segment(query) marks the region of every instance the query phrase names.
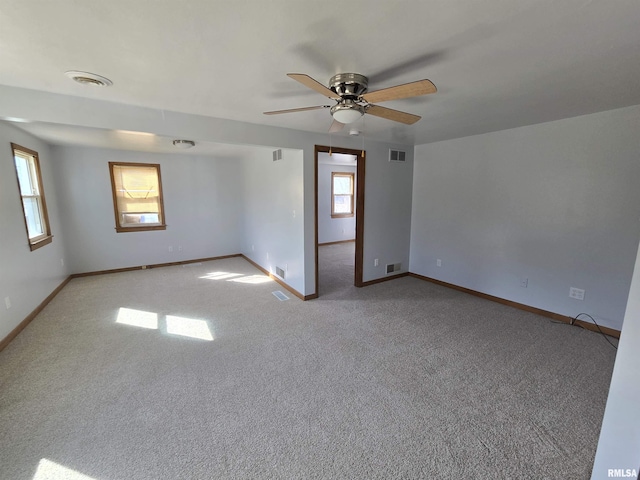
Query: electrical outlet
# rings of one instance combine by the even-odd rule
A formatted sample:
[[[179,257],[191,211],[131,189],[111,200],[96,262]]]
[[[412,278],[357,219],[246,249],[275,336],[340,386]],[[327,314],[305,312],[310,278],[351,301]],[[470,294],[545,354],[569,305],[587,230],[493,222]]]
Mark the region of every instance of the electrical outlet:
[[[60,260],[61,266],[64,266],[64,258],[61,258]]]
[[[178,246],[178,251],[181,252],[183,251],[183,247],[182,246]]]
[[[584,300],[585,291],[586,290],[573,287],[570,287],[569,297],[579,300]]]
[[[251,248],[252,252],[255,251],[255,246],[253,245],[251,245]]]
[[[437,267],[441,267],[442,265],[442,261],[441,259],[437,259],[436,263]]]
[[[521,278],[520,281],[520,287],[525,288],[529,287],[528,286],[528,278]]]
[[[5,302],[6,308],[7,310],[11,308],[11,302],[10,297],[6,296],[4,300]]]
[[[379,265],[379,259],[375,258],[377,259],[374,259],[374,267],[378,267]]]
[[[173,246],[169,246],[168,249],[169,252],[173,252]]]

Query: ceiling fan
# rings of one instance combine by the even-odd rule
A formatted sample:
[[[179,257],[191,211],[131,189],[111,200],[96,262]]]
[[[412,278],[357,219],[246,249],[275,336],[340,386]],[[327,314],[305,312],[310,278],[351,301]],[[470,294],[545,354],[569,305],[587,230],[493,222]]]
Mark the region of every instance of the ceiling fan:
[[[409,125],[416,123],[422,117],[408,113],[376,105],[372,102],[381,102],[419,96],[434,93],[438,90],[430,80],[426,79],[383,89],[367,93],[368,80],[365,76],[354,73],[342,73],[334,75],[329,82],[329,88],[307,75],[303,74],[289,73],[288,76],[309,88],[337,102],[334,106],[324,105],[264,112],[265,115],[289,113],[329,108],[334,121],[328,131],[337,132],[346,124],[353,123],[366,113],[379,117]]]

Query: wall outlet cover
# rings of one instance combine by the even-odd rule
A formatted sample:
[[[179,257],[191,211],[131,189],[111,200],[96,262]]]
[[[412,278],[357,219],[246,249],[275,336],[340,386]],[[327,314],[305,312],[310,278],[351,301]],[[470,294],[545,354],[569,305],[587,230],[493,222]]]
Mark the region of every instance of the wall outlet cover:
[[[573,287],[570,287],[569,297],[579,300],[584,300],[585,291],[586,290]]]

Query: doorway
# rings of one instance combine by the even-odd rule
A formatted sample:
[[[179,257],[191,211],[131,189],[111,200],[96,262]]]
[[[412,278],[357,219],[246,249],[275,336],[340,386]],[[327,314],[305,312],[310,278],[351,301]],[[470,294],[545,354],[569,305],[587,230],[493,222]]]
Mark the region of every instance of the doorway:
[[[364,228],[364,208],[365,176],[366,152],[352,149],[316,145],[314,158],[315,192],[315,272],[316,294],[320,293],[319,264],[319,194],[325,195],[326,192],[319,193],[319,158],[321,154],[332,154],[350,155],[355,157],[355,190],[354,194],[355,198],[353,207],[355,211],[355,251],[353,281],[353,285],[359,287],[363,287],[363,260]],[[331,199],[333,203],[333,193]]]

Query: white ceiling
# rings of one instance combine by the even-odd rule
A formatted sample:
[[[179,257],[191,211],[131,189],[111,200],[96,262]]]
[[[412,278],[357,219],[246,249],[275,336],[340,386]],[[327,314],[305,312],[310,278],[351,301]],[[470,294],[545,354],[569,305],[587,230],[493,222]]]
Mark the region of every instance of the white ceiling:
[[[187,149],[177,149],[173,144],[175,138],[151,133],[121,130],[115,130],[42,122],[11,122],[17,127],[49,143],[57,145],[69,145],[156,153],[160,153],[214,156],[218,158],[245,158],[259,153],[270,159],[274,148],[244,145],[227,144],[197,140],[194,147]]]
[[[286,73],[306,73],[325,84],[337,72],[356,72],[370,77],[370,91],[424,78],[432,80],[440,90],[435,95],[389,102],[383,105],[423,116],[422,120],[411,127],[367,115],[364,126],[357,125],[368,136],[392,142],[420,144],[640,104],[640,2],[636,0],[494,0],[455,2],[448,0],[350,0],[237,0],[101,0],[8,0],[0,4],[0,84],[167,110],[322,133],[327,131],[332,118],[326,110],[265,117],[263,111],[327,104],[327,99],[286,77]],[[111,88],[93,88],[80,85],[63,76],[66,70],[83,70],[103,75],[115,82]]]

